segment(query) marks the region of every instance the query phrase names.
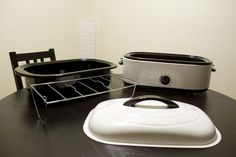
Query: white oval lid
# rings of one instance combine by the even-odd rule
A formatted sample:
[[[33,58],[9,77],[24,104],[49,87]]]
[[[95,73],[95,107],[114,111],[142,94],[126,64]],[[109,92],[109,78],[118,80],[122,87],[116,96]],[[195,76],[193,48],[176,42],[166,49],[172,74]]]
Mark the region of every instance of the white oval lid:
[[[203,148],[213,146],[220,142],[221,138],[220,133],[206,114],[201,110],[195,106],[181,102],[173,101],[179,106],[176,108],[167,108],[166,105],[159,101],[154,100],[143,101],[136,103],[135,107],[129,106],[124,106],[124,103],[131,99],[129,98],[123,98],[121,99],[117,99],[109,100],[99,103],[89,114],[84,124],[84,131],[90,138],[103,143],[123,145],[140,146],[163,147],[199,148]]]

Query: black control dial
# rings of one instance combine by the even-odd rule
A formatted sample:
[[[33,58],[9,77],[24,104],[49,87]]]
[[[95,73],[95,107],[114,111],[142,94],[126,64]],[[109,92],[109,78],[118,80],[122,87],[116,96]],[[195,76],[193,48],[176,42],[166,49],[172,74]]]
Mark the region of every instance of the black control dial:
[[[168,85],[170,82],[170,77],[166,75],[164,75],[160,77],[160,82],[164,85]]]

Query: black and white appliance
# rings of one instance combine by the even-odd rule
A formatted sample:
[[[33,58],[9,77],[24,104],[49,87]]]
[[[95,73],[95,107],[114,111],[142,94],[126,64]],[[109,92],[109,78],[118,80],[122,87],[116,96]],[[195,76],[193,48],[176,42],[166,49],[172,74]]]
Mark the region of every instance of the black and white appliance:
[[[133,83],[128,80],[133,80],[142,86],[148,86],[166,88],[177,89],[181,89],[195,91],[203,91],[209,88],[211,73],[213,71],[215,71],[212,61],[206,58],[198,56],[185,55],[181,54],[160,53],[148,52],[132,52],[124,55],[120,63],[123,64],[123,75],[125,79],[123,80],[127,83]]]

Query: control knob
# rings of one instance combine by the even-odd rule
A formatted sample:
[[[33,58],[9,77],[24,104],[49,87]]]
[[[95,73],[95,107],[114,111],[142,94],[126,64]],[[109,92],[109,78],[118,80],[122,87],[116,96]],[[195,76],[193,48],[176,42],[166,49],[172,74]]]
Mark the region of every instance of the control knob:
[[[160,82],[164,85],[168,85],[170,82],[170,77],[166,75],[164,75],[160,77]]]

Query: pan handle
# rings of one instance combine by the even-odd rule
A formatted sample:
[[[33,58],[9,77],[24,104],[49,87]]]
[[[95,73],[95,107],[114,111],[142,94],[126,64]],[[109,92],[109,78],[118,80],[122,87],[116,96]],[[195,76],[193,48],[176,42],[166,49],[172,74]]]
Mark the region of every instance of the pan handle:
[[[124,106],[135,107],[136,103],[147,100],[156,100],[160,101],[164,103],[169,107],[167,108],[179,108],[179,106],[174,102],[168,99],[161,97],[153,95],[142,95],[144,96],[139,96],[131,99],[127,101],[123,104]]]

